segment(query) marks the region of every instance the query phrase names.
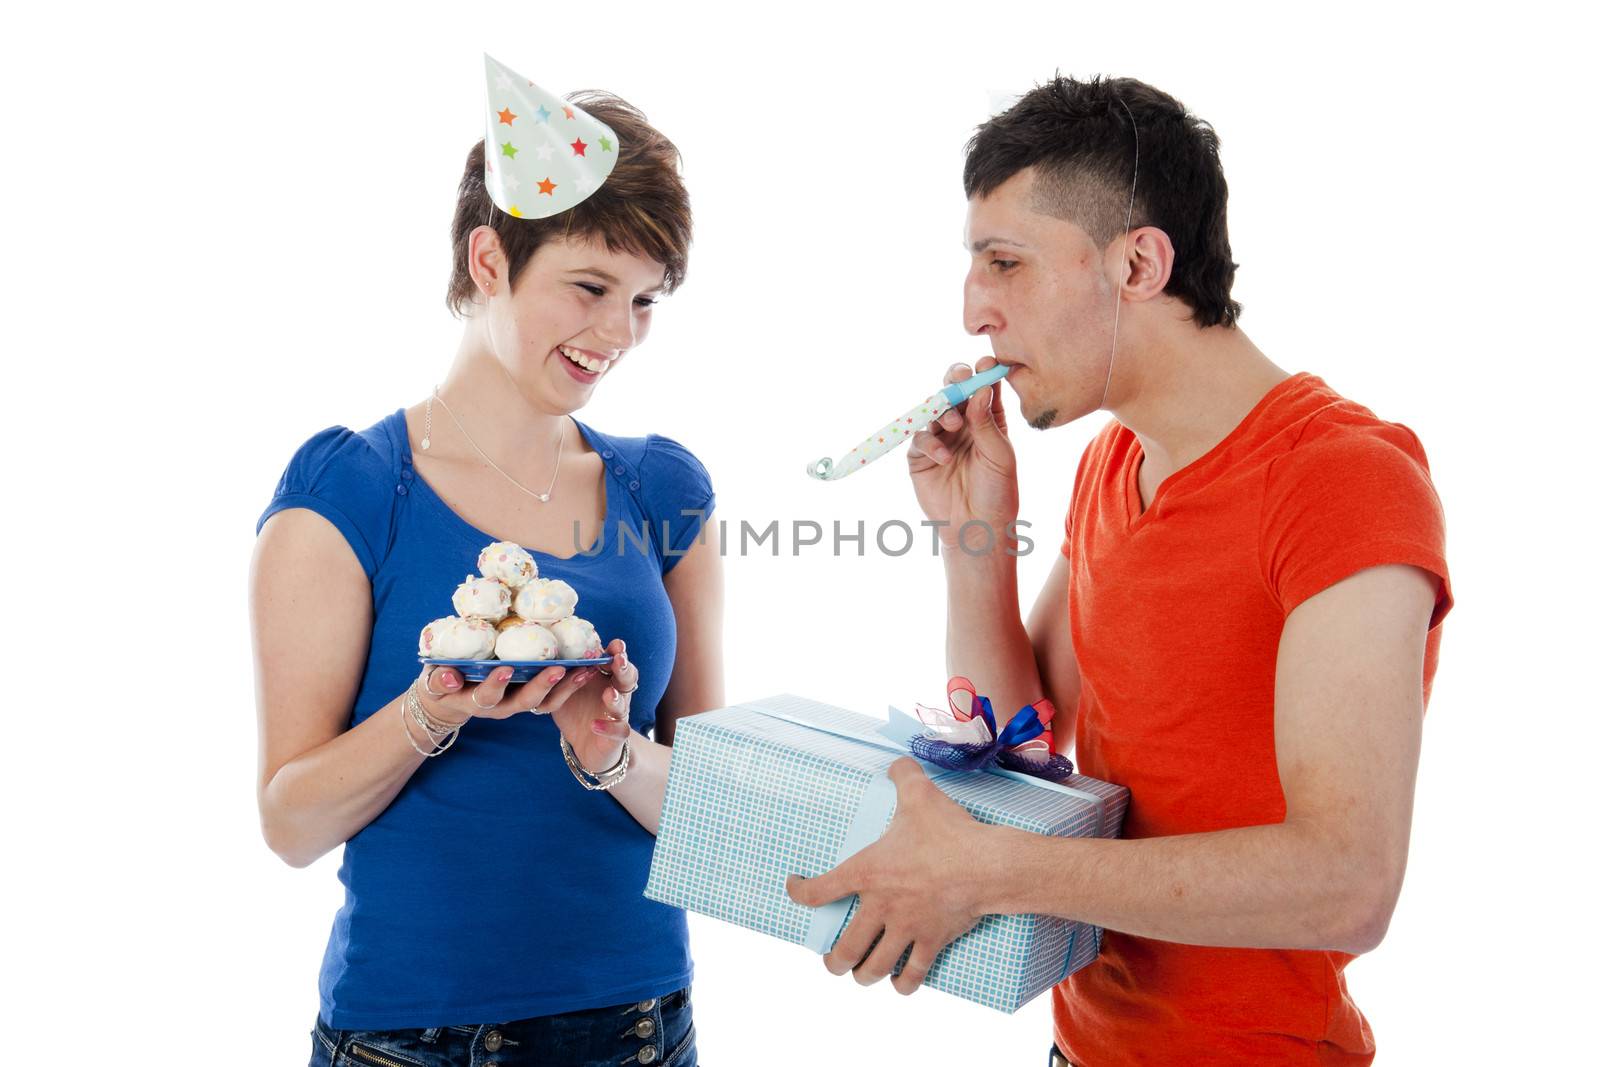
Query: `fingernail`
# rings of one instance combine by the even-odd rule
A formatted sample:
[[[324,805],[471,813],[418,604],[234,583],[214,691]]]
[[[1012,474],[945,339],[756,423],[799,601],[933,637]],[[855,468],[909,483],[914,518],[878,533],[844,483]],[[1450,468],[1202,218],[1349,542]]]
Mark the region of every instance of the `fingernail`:
[[[618,638],[619,642],[621,645],[622,651],[625,657],[627,648],[625,640]]]
[[[551,683],[561,680],[565,675],[566,669],[562,667],[551,668],[547,674],[547,678]]]
[[[606,734],[606,721],[597,719],[592,722],[591,728],[594,733],[602,735]]]
[[[625,650],[620,657],[620,666],[627,667],[629,662]]]
[[[512,677],[513,671],[509,668],[502,668],[495,671],[495,677],[497,681],[507,681]]]
[[[460,688],[461,682],[454,674],[448,674],[444,680],[444,685],[446,689],[456,689]]]

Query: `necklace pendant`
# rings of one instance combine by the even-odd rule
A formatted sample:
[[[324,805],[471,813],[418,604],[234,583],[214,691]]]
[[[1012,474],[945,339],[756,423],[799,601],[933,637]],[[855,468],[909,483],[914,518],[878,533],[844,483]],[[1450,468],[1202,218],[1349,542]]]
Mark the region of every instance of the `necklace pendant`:
[[[431,438],[424,436],[420,442],[420,446],[423,451],[427,451],[431,446]]]
[[[550,493],[546,492],[547,493],[540,493],[534,494],[540,502],[547,502],[550,498]]]

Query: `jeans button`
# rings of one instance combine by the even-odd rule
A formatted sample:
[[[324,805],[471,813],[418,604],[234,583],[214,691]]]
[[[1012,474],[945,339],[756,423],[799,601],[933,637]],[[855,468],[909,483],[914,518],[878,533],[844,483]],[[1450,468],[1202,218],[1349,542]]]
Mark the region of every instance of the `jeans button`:
[[[484,1046],[487,1051],[491,1053],[497,1052],[502,1048],[503,1042],[503,1036],[498,1030],[491,1030],[485,1035],[484,1042]]]
[[[648,1064],[653,1063],[659,1054],[652,1044],[641,1049],[637,1057],[639,1064]]]
[[[649,1017],[644,1017],[639,1020],[634,1027],[633,1032],[637,1037],[647,1039],[651,1038],[656,1033],[656,1024],[653,1018]]]
[[[648,1012],[654,1010],[657,1004],[657,1000],[653,998],[637,1003],[636,1010],[640,1012]]]

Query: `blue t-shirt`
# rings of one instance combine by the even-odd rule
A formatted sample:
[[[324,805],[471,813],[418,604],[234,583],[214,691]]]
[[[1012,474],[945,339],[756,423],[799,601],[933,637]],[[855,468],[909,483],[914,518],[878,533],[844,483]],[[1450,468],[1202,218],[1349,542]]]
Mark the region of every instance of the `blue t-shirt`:
[[[642,896],[655,839],[614,799],[582,788],[563,763],[551,718],[522,713],[505,720],[473,719],[447,754],[424,762],[385,810],[346,843],[339,873],[346,899],[335,918],[320,977],[321,1015],[335,1029],[387,1029],[492,1023],[659,997],[689,983],[691,970],[684,913]],[[337,426],[313,436],[293,457],[256,529],[279,510],[306,507],[341,530],[371,581],[374,615],[371,645],[350,725],[355,725],[402,693],[418,674],[417,636],[427,621],[452,614],[450,596],[493,537],[457,515],[414,471],[403,409],[360,433]],[[675,661],[677,628],[662,578],[701,535],[701,517],[715,506],[709,475],[695,456],[668,437],[612,438],[573,420],[606,465],[604,530],[596,544],[568,559],[533,551],[541,575],[567,580],[579,593],[578,614],[594,623],[604,642],[621,636],[641,674],[629,721],[649,733]]]

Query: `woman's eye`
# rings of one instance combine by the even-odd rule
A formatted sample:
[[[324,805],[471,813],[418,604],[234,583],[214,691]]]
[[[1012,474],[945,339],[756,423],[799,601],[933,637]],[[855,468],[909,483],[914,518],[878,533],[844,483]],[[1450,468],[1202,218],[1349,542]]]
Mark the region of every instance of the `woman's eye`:
[[[603,296],[605,292],[604,288],[600,286],[587,283],[574,283],[590,294],[597,297]]]
[[[635,305],[643,309],[648,309],[654,307],[658,301],[654,298],[641,297],[635,300]]]

